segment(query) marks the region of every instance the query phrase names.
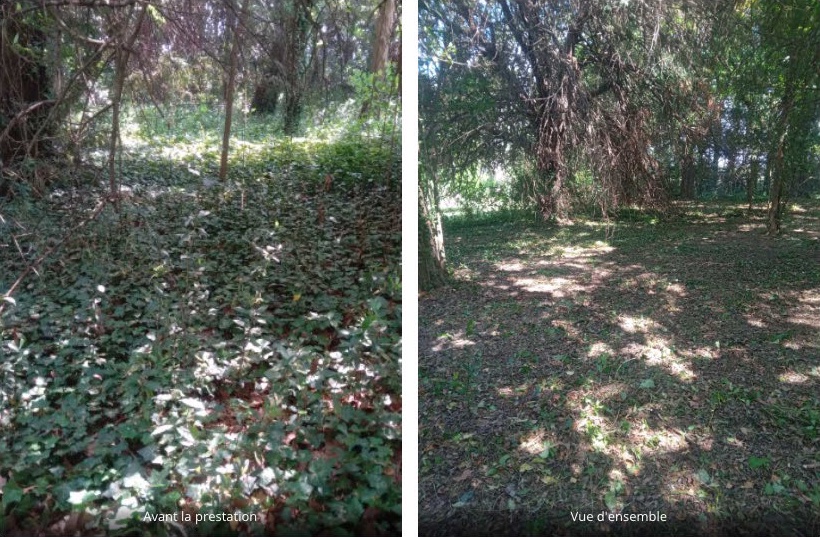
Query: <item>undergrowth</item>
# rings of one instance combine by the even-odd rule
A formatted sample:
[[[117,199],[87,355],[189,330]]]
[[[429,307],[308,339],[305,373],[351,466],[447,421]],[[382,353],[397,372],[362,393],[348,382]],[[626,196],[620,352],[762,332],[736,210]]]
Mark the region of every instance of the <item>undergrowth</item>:
[[[0,318],[0,534],[11,535],[42,533],[189,535],[317,532],[326,527],[344,533],[400,531],[400,371],[401,325],[399,147],[389,140],[347,137],[336,141],[269,140],[234,156],[228,182],[214,179],[217,150],[202,135],[199,152],[149,143],[128,149],[121,165],[123,191],[118,201],[109,200],[101,185],[65,187],[38,201],[22,195],[0,207],[0,294],[41,255],[49,253],[5,300]],[[239,518],[183,523],[184,515],[245,513]]]

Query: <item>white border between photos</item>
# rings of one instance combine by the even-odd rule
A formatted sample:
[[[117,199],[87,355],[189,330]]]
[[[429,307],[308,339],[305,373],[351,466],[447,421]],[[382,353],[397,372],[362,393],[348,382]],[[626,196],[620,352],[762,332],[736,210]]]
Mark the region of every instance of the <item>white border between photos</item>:
[[[418,535],[418,288],[417,269],[418,235],[417,231],[418,115],[418,81],[417,77],[418,55],[418,14],[417,0],[402,4],[402,325],[402,534],[407,537]]]

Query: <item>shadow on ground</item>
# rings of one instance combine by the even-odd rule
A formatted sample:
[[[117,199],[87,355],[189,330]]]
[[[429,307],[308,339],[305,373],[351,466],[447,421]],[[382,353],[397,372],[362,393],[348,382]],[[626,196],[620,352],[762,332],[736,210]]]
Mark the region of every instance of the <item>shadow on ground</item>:
[[[606,533],[627,534],[817,534],[820,503],[820,398],[820,214],[816,204],[794,211],[781,238],[765,237],[762,214],[749,217],[733,206],[686,206],[686,215],[666,222],[634,222],[607,229],[591,221],[560,229],[512,224],[450,227],[449,254],[457,276],[452,286],[420,299],[420,450],[419,509],[422,534],[484,533],[569,535]],[[667,523],[598,522],[599,515],[665,516]],[[594,522],[574,522],[579,515],[593,515]]]

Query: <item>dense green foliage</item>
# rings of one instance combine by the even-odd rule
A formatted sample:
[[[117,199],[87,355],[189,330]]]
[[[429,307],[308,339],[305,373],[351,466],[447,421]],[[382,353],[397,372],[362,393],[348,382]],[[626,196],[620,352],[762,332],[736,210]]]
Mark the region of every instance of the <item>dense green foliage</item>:
[[[175,524],[144,522],[145,513],[256,513],[257,523],[185,525],[189,534],[280,532],[334,528],[342,532],[397,531],[400,512],[400,373],[401,323],[399,146],[393,138],[347,136],[294,140],[271,137],[276,127],[257,120],[237,129],[228,183],[216,182],[218,127],[211,109],[192,110],[168,124],[134,112],[140,121],[124,128],[125,154],[121,160],[122,196],[114,201],[86,176],[62,174],[54,192],[38,200],[23,191],[0,207],[0,291],[5,292],[29,264],[46,252],[51,252],[5,301],[0,324],[0,483],[3,491],[0,530],[6,536],[48,531],[61,534],[175,534]]]
[[[515,2],[500,0],[483,4],[428,1],[420,4],[420,114],[421,176],[423,183],[437,182],[441,202],[459,203],[465,211],[525,208],[557,222],[595,207],[601,216],[613,216],[622,205],[669,209],[674,198],[746,196],[748,204],[761,194],[769,201],[769,233],[776,233],[790,198],[820,191],[820,98],[816,65],[820,59],[820,3],[805,0],[726,2],[607,1]]]

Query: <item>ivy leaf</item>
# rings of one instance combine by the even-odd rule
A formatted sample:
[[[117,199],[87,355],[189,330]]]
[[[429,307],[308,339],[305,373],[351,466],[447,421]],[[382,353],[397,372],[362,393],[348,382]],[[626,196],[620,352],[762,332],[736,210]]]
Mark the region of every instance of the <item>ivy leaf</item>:
[[[189,407],[193,408],[197,410],[205,410],[206,406],[201,400],[194,398],[184,398],[179,401]]]
[[[751,456],[748,461],[749,467],[752,469],[758,469],[770,466],[769,465],[769,460],[767,457],[763,457]]]
[[[639,384],[640,388],[649,389],[655,388],[655,384],[653,378],[649,378],[644,380]]]

